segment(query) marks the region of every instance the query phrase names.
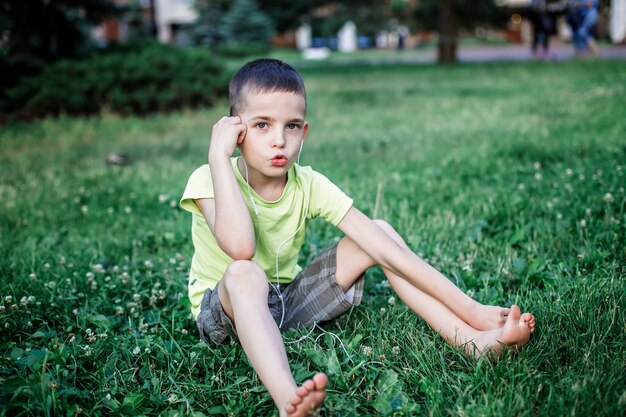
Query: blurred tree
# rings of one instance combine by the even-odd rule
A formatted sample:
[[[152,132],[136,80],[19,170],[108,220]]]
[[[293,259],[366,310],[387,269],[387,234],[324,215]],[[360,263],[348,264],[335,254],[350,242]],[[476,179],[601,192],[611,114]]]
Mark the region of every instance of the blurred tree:
[[[420,0],[415,8],[414,14],[418,27],[427,30],[435,30],[439,31],[438,56],[439,64],[455,63],[457,59],[458,35],[459,29],[471,30],[480,26],[499,26],[504,24],[509,14],[505,8],[498,6],[494,0]]]
[[[339,2],[328,0],[298,0],[294,1],[284,0],[264,0],[260,2],[261,7],[273,20],[278,33],[282,33],[296,28],[306,21],[310,21],[312,13],[316,9],[327,6],[332,8],[332,13],[319,18],[323,22],[317,22],[315,26],[319,27],[320,35],[325,36],[334,36],[344,23],[350,20],[356,24],[359,33],[374,34],[386,26],[391,15],[387,0],[347,0]]]
[[[105,19],[119,14],[121,10],[110,0],[0,0],[0,33],[6,33],[6,44],[7,56],[11,59],[52,61],[62,58],[74,57],[80,54],[88,41],[88,30],[90,26],[101,22]]]
[[[327,0],[263,0],[259,2],[261,9],[268,14],[273,21],[276,29],[278,33],[283,33],[289,30],[295,29],[303,22],[303,18],[306,18],[312,10],[323,5],[331,3],[331,1]]]
[[[223,16],[227,11],[231,1],[225,0],[196,0],[194,7],[198,14],[198,19],[191,29],[190,34],[192,41],[195,45],[203,46],[215,53],[219,50],[219,46],[224,39],[224,34],[220,26]]]
[[[268,44],[275,32],[274,25],[272,21],[267,14],[260,10],[257,4],[254,0],[234,0],[230,9],[224,16],[222,20],[221,30],[224,36],[225,42],[233,44]]]

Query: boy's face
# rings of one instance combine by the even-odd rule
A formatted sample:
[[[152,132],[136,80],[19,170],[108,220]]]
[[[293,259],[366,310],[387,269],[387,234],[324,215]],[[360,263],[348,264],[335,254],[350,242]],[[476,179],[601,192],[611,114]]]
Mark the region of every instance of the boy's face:
[[[246,105],[244,109],[239,115],[247,128],[245,137],[240,145],[241,152],[247,163],[250,175],[259,175],[271,178],[283,178],[291,166],[297,162],[302,142],[306,136],[309,126],[305,119],[306,104],[304,97],[290,92],[272,92],[260,94],[249,92],[246,96]]]

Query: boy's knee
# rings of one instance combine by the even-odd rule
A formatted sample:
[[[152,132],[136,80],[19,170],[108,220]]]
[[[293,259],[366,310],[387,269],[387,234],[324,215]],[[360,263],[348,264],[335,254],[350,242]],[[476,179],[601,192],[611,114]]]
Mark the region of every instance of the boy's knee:
[[[256,262],[247,260],[236,260],[229,264],[223,278],[224,285],[229,293],[245,291],[246,290],[252,290],[256,292],[260,291],[264,289],[268,292],[269,286],[264,271]]]
[[[397,233],[393,227],[387,221],[380,219],[374,219],[373,222],[386,233],[391,236],[397,235]]]
[[[394,228],[393,226],[386,221],[381,219],[373,219],[373,222],[387,234],[397,243],[401,245],[404,245],[404,241],[402,238]]]

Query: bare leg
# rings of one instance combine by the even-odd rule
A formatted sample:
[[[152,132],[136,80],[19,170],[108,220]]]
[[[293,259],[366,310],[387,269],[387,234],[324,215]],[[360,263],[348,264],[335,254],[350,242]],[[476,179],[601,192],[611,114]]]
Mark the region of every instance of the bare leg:
[[[457,287],[450,280],[411,251],[397,232],[388,223],[378,220],[373,221],[394,240],[413,261],[416,273],[420,278],[419,283],[409,277],[404,277],[412,286],[430,294],[438,294],[445,293],[447,297],[438,301],[444,304],[466,323],[478,330],[490,330],[499,328],[503,326],[509,312],[508,308],[496,306],[484,305],[472,299]],[[345,289],[349,288],[353,280],[369,267],[374,265],[375,261],[366,254],[353,242],[345,237],[340,243],[338,251],[338,258],[342,249],[346,254],[342,262],[337,264],[338,274],[347,277]],[[428,290],[421,288],[422,285],[428,286]],[[386,274],[391,272],[386,270]]]
[[[241,344],[250,362],[278,408],[281,416],[306,416],[311,411],[320,407],[325,397],[326,378],[325,374],[317,374],[314,379],[306,382],[298,389],[292,376],[282,338],[278,328],[267,307],[268,284],[263,270],[253,261],[234,261],[229,266],[218,289],[218,294],[224,311],[233,321]]]
[[[474,301],[470,306],[471,310],[462,318],[440,301],[422,291],[412,283],[388,270],[382,269],[398,296],[417,314],[451,343],[458,346],[464,345],[468,354],[476,353],[480,354],[490,350],[497,352],[501,350],[501,344],[521,346],[527,342],[535,326],[534,318],[530,313],[520,314],[519,308],[515,306],[510,310],[492,306],[484,306]],[[337,256],[337,266],[336,279],[345,291],[361,273],[375,262],[353,242],[347,238],[343,238],[339,245]],[[390,226],[376,222],[399,244],[409,250],[400,237]],[[474,323],[482,324],[483,329],[477,328],[472,324],[468,324],[466,317],[472,317]],[[485,327],[493,326],[499,322],[499,327],[484,330]],[[486,323],[481,322],[486,317]]]

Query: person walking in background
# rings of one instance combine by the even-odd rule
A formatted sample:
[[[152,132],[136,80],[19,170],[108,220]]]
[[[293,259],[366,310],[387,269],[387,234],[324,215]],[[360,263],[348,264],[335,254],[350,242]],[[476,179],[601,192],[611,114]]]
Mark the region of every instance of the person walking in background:
[[[548,12],[546,5],[546,0],[532,0],[529,12],[529,17],[532,25],[533,37],[531,48],[532,55],[537,58],[549,58],[549,39],[552,28],[552,18]],[[537,51],[540,43],[542,47],[542,52]]]
[[[567,20],[571,27],[573,34],[573,43],[576,55],[582,57],[591,55],[598,56],[600,51],[598,46],[592,34],[594,28],[597,20],[598,12],[598,0],[574,0],[570,5],[570,9],[568,15]]]

